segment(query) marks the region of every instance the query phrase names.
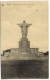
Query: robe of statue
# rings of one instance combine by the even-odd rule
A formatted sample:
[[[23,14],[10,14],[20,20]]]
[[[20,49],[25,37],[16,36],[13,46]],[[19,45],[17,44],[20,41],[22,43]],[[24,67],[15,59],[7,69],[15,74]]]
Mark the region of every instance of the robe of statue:
[[[25,26],[23,27],[22,25],[21,29],[23,38],[24,37],[28,36],[27,35],[27,27]]]
[[[27,28],[32,24],[27,24],[24,20],[22,24],[16,24],[19,25],[21,27],[22,35],[22,37],[26,37],[27,35]]]

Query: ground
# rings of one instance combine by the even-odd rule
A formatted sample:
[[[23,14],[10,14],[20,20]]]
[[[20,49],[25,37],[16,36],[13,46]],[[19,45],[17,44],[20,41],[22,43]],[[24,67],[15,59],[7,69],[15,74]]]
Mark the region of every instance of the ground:
[[[42,78],[40,79],[45,78],[45,79],[48,78],[48,60],[13,60],[11,61],[1,61],[1,78],[4,79],[14,79],[19,78],[17,79],[22,78]]]

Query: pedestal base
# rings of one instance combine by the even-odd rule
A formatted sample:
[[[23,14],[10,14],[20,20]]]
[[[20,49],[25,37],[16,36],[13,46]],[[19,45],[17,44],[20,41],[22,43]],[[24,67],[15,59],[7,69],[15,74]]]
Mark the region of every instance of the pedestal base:
[[[28,41],[27,37],[22,37],[22,38],[19,42],[19,52],[22,53],[30,53],[30,41]]]

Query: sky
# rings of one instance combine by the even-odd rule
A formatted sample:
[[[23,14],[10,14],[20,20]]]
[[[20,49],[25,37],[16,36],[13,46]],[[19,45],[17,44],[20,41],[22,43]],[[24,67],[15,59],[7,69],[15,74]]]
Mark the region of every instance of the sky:
[[[45,52],[48,51],[48,2],[46,1],[31,1],[31,2],[26,1],[24,2],[1,2],[1,51],[12,48],[18,48],[19,46],[19,42],[22,36],[21,29],[17,24],[19,23],[19,24],[23,22],[24,19],[27,23],[32,24],[28,29],[28,34],[27,35],[28,39],[30,42],[30,48],[39,48],[39,51]]]

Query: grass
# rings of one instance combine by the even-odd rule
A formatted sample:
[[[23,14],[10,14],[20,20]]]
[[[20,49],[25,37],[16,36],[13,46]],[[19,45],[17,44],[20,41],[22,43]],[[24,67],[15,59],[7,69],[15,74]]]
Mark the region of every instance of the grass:
[[[1,78],[4,79],[18,79],[16,78],[20,79],[18,78],[25,78],[23,79],[29,78],[27,79],[32,78],[42,78],[40,79],[45,78],[45,79],[48,78],[48,60],[43,60],[45,61],[41,60],[13,60],[11,61],[1,61]]]

